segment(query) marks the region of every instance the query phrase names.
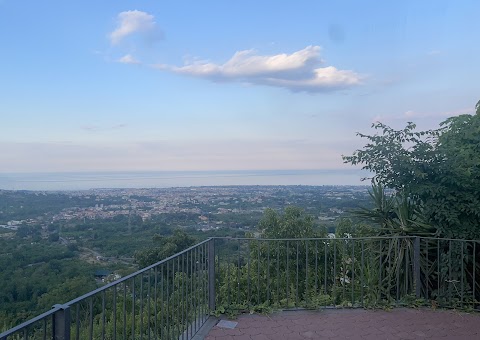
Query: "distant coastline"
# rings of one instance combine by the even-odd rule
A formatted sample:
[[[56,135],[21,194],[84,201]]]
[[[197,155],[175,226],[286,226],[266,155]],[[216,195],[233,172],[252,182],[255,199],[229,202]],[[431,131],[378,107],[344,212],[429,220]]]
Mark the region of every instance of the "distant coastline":
[[[0,189],[11,190],[84,190],[99,188],[155,188],[201,186],[248,185],[366,185],[360,179],[368,176],[366,172],[356,169],[331,169],[327,170],[264,170],[210,171],[137,171],[101,172],[82,172],[0,173]]]

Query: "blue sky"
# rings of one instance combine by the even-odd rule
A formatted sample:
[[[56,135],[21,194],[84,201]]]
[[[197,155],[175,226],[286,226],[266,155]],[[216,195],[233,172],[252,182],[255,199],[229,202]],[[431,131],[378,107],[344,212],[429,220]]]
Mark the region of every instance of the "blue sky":
[[[371,123],[378,120],[399,128],[407,121],[415,121],[420,128],[433,128],[448,116],[472,112],[480,96],[478,82],[480,78],[478,34],[480,30],[480,1],[236,1],[42,1],[0,0],[0,156],[1,172],[193,170],[300,169],[333,169],[350,167],[342,164],[341,155],[350,153],[363,144],[355,132],[369,132]]]

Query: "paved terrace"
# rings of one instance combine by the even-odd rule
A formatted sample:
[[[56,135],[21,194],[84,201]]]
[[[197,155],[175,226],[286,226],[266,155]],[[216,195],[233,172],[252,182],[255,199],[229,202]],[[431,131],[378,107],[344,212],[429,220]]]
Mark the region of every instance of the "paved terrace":
[[[291,311],[275,313],[270,315],[241,315],[234,321],[238,323],[233,329],[221,327],[222,323],[216,323],[205,336],[205,340],[245,340],[249,339],[264,340],[273,339],[277,340],[286,339],[290,340],[311,339],[383,339],[460,339],[464,340],[473,339],[480,340],[480,314],[470,314],[453,311],[421,309],[412,309],[400,308],[388,311],[380,310],[347,309],[341,310],[299,311]],[[201,335],[194,339],[204,339]]]

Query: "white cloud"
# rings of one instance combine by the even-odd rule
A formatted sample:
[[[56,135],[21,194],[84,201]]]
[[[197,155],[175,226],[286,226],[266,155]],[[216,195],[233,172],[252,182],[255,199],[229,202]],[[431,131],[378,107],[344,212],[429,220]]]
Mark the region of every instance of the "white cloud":
[[[117,60],[117,62],[127,64],[140,64],[140,62],[130,54],[127,54]]]
[[[147,33],[150,38],[158,38],[160,32],[158,31],[154,16],[145,12],[140,11],[136,10],[126,11],[119,13],[117,18],[118,22],[116,29],[109,34],[109,38],[112,44],[117,44],[122,41],[125,37],[129,36],[135,33]]]
[[[242,82],[286,88],[293,91],[299,91],[318,92],[341,89],[361,84],[362,76],[353,71],[347,70],[340,70],[332,66],[318,67],[325,62],[320,58],[320,46],[309,46],[291,54],[259,55],[253,50],[247,50],[236,52],[231,59],[223,64],[218,64],[207,61],[196,60],[181,67],[163,64],[155,65],[156,68],[190,76],[208,79],[214,81],[221,81]]]

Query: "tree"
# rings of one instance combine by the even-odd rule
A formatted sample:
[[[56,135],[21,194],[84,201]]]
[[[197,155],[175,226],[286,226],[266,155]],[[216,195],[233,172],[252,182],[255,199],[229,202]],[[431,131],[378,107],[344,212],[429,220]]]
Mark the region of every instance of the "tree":
[[[362,168],[373,173],[372,182],[393,189],[401,201],[422,213],[422,222],[435,227],[437,236],[468,238],[476,238],[480,237],[480,171],[480,100],[476,107],[476,114],[472,115],[467,114],[449,118],[440,124],[439,129],[426,131],[415,131],[416,125],[409,122],[404,129],[396,130],[382,123],[376,123],[371,126],[380,133],[369,135],[358,133],[360,137],[369,140],[362,150],[357,150],[350,156],[343,156],[344,162],[354,165],[361,164]]]
[[[313,227],[313,217],[304,213],[302,209],[294,206],[287,206],[282,214],[278,214],[275,210],[269,208],[265,210],[264,215],[260,221],[259,228],[262,232],[262,238],[302,238],[315,237],[315,233]]]
[[[139,251],[135,253],[135,261],[142,268],[162,260],[194,245],[196,241],[195,237],[189,236],[185,231],[178,229],[174,229],[173,235],[165,237],[158,235],[154,236],[154,239],[159,245],[145,250]]]

